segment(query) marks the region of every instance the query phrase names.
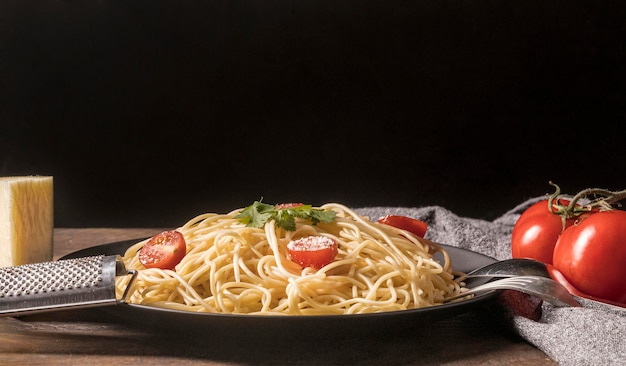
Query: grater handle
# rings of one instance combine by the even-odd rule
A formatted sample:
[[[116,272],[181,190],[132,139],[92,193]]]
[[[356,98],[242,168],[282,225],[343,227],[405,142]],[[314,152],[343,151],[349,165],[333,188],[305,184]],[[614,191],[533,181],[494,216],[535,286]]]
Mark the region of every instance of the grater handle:
[[[110,255],[111,256],[100,255],[78,258],[0,268],[0,317],[25,315],[74,308],[83,308],[113,305],[124,302],[132,283],[138,274],[135,270],[127,270],[120,256]],[[116,276],[131,275],[130,280],[121,299],[116,298]]]

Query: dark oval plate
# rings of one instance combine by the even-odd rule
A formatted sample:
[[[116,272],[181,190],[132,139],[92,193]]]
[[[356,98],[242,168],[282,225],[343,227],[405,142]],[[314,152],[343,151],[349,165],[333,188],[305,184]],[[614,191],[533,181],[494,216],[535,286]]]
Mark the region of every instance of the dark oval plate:
[[[240,340],[248,337],[257,338],[287,339],[295,334],[304,334],[308,337],[317,338],[349,336],[368,334],[380,334],[386,331],[400,332],[423,326],[430,322],[452,317],[484,305],[495,297],[496,291],[477,295],[471,299],[424,308],[368,314],[336,315],[290,316],[273,315],[269,316],[232,314],[197,313],[157,308],[144,305],[124,304],[100,308],[124,320],[168,332],[177,331],[201,333],[218,337],[222,340],[229,338]],[[465,249],[442,245],[449,255],[456,270],[466,272],[496,261],[494,258]],[[71,253],[60,259],[67,259],[95,255],[110,255],[123,254],[127,248],[144,238],[140,238],[91,247]]]

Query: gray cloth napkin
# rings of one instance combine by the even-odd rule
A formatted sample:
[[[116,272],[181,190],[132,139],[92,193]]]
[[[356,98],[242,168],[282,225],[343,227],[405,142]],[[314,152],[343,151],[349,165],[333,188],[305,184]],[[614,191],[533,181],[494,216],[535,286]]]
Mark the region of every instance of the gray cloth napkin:
[[[544,302],[542,306],[542,315],[540,320],[536,321],[508,312],[509,316],[504,319],[519,334],[530,343],[536,346],[561,365],[626,365],[626,309],[584,299],[576,298],[583,306],[579,308],[563,307],[556,307]],[[489,221],[459,216],[442,207],[432,206],[415,208],[399,207],[368,207],[356,209],[358,213],[368,216],[373,220],[388,214],[405,215],[425,221],[429,226],[426,237],[435,242],[463,248],[487,255],[500,260],[510,258],[512,229],[520,214],[532,204],[547,197],[543,196],[529,199],[505,213],[494,221]]]

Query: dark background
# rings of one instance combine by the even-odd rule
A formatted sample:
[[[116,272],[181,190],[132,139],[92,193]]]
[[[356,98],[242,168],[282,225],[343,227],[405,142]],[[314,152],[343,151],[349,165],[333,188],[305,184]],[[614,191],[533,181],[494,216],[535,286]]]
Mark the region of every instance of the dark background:
[[[38,1],[4,0],[0,4],[0,175],[53,175],[55,187],[55,226],[60,227],[104,226],[145,227],[177,226],[202,211],[228,212],[263,197],[266,203],[297,201],[315,204],[336,201],[352,206],[385,205],[417,206],[440,205],[462,215],[492,220],[527,198],[551,192],[550,179],[570,194],[586,187],[625,189],[626,7],[624,1],[204,1]]]

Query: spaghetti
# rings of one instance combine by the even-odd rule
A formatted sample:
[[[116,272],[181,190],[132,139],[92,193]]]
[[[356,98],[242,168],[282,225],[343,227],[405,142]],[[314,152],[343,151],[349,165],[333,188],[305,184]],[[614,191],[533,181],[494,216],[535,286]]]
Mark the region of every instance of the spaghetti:
[[[127,302],[178,310],[197,312],[272,315],[317,315],[371,313],[419,308],[441,304],[445,298],[461,293],[463,284],[453,273],[449,257],[442,248],[388,225],[373,222],[341,204],[329,203],[319,209],[335,211],[337,217],[331,222],[320,222],[315,225],[302,219],[296,219],[296,231],[288,231],[276,226],[272,219],[261,228],[248,227],[236,218],[241,209],[225,214],[208,213],[195,217],[179,228],[187,243],[187,253],[174,270],[145,269],[139,261],[137,254],[146,241],[139,242],[128,248],[123,257],[126,268],[139,270],[137,278],[131,285]],[[290,241],[309,236],[325,236],[338,242],[338,253],[334,261],[319,269],[303,268],[288,259],[286,246]],[[128,284],[128,278],[118,278],[118,292],[122,293]],[[443,265],[432,257],[437,251],[443,254]]]

